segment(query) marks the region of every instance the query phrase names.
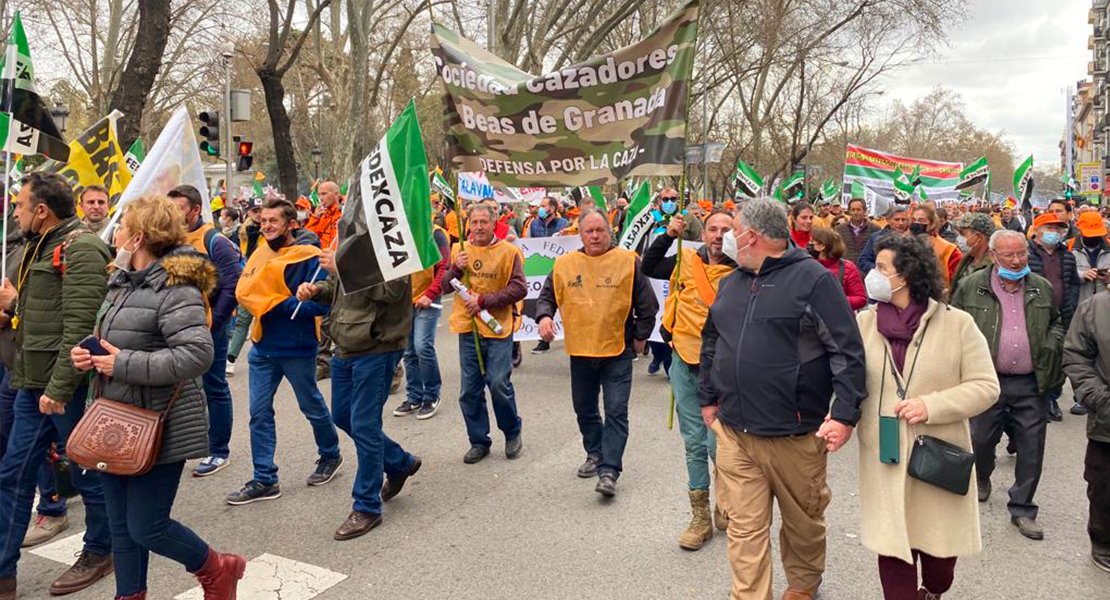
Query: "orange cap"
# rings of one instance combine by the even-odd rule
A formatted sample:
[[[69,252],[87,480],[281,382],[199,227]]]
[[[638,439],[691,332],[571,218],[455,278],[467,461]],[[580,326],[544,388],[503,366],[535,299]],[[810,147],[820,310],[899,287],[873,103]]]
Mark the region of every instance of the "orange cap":
[[[1098,212],[1091,211],[1080,214],[1075,224],[1083,237],[1099,237],[1108,235],[1108,231],[1104,221]]]
[[[1034,219],[1033,228],[1035,230],[1043,226],[1050,225],[1058,225],[1066,227],[1067,223],[1062,220],[1053,212],[1047,212],[1039,215]]]
[[[312,211],[312,205],[310,201],[301,195],[296,202],[296,208],[306,210]]]

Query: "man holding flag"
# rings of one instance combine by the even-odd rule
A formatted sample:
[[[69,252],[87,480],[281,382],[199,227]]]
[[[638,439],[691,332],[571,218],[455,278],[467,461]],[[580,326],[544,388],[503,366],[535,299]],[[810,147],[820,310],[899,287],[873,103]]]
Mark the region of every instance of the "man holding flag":
[[[228,324],[237,306],[236,289],[242,271],[240,252],[230,240],[220,234],[213,224],[202,220],[202,202],[200,191],[186,183],[168,191],[167,197],[177,205],[186,225],[186,243],[211,260],[217,269],[218,279],[216,287],[209,299],[211,310],[210,329],[214,345],[213,361],[203,378],[203,386],[207,401],[210,454],[199,462],[192,472],[195,477],[202,477],[214,474],[227,466],[233,419],[232,400],[226,374],[226,365],[229,341],[227,332]]]
[[[622,471],[622,459],[628,436],[628,404],[632,381],[632,362],[635,355],[643,353],[654,326],[658,304],[652,287],[640,268],[639,259],[632,251],[612,246],[610,225],[604,214],[594,210],[580,214],[579,223],[583,249],[556,257],[553,270],[546,279],[537,304],[536,318],[542,339],[549,342],[555,338],[554,318],[556,311],[562,311],[565,334],[565,349],[570,359],[572,399],[587,456],[577,475],[582,478],[599,477],[594,491],[606,497],[615,496],[617,479]],[[598,409],[599,394],[604,390],[604,421]]]
[[[310,422],[320,458],[306,483],[311,486],[324,485],[333,479],[343,462],[339,449],[338,436],[326,404],[317,387],[314,375],[320,317],[328,312],[328,306],[314,302],[299,303],[293,296],[302,283],[312,283],[318,273],[319,247],[297,243],[294,238],[296,207],[284,199],[270,199],[263,205],[261,219],[262,234],[266,243],[258,248],[247,263],[236,289],[237,300],[254,316],[250,334],[253,345],[248,356],[250,397],[250,439],[254,466],[253,477],[242,489],[227,496],[227,504],[236,505],[281,498],[274,456],[276,447],[274,396],[283,378],[287,379],[292,387],[301,411]]]

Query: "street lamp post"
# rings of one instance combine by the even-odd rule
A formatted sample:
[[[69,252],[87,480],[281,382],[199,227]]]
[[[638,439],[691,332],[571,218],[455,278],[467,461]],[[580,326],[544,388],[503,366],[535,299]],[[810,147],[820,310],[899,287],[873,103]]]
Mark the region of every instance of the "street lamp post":
[[[67,119],[70,114],[70,111],[66,105],[57,101],[54,106],[50,109],[50,113],[56,125],[58,126],[59,132],[64,134],[66,130],[66,123]]]
[[[311,152],[312,158],[314,165],[314,179],[318,182],[320,175],[320,166],[321,158],[323,153],[318,145],[313,148]]]

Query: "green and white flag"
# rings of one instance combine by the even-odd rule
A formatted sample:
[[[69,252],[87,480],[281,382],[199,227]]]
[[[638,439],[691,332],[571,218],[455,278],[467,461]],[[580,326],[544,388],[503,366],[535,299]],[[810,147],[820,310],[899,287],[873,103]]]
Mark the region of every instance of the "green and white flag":
[[[797,196],[804,195],[805,179],[805,175],[804,171],[796,171],[783,182],[781,187],[783,198],[789,199]]]
[[[430,204],[430,190],[426,160],[414,102],[410,102],[371,153],[361,161],[351,178],[352,185],[338,226],[339,240],[335,258],[337,273],[345,293],[351,293],[419,272],[436,264],[442,259],[433,234]]]
[[[901,204],[908,204],[911,198],[915,195],[916,187],[906,175],[902,171],[899,166],[895,171],[893,185],[894,183],[894,198],[896,203]]]
[[[606,200],[600,186],[579,186],[573,195],[576,201],[580,201],[580,199],[588,197],[593,199],[597,210],[604,212],[608,211]]]
[[[3,142],[3,149],[9,152],[26,155],[42,155],[63,163],[69,161],[69,148],[53,121],[49,108],[37,92],[34,79],[34,72],[29,47],[18,10],[14,17],[8,39],[6,53],[0,64],[0,138]]]
[[[763,187],[764,183],[759,174],[740,158],[737,163],[736,170],[732,179],[732,184],[736,195],[740,197],[755,198],[759,197],[763,192]]]
[[[141,138],[137,138],[125,155],[124,159],[132,174],[138,171],[139,167],[145,158],[145,149]]]
[[[1031,207],[1031,199],[1034,186],[1033,173],[1033,157],[1031,154],[1018,168],[1014,173],[1013,182],[1014,197],[1018,205],[1024,210]]]
[[[954,189],[961,190],[974,186],[979,183],[987,181],[989,177],[989,169],[986,157],[984,156],[971,163],[960,172],[960,180]]]
[[[455,203],[455,194],[453,188],[443,176],[441,172],[437,169],[434,173],[431,181],[432,185],[442,198],[446,207],[453,210]]]
[[[840,203],[838,196],[840,193],[840,186],[838,186],[835,180],[829,178],[823,185],[819,194],[821,202],[826,203]]]
[[[11,169],[8,173],[10,195],[13,197],[18,196],[22,183],[21,183],[23,175],[23,159],[20,155],[11,166]]]
[[[645,180],[640,186],[630,203],[618,244],[622,248],[635,251],[643,238],[654,224],[654,217],[652,213],[651,191],[649,184],[649,180]]]

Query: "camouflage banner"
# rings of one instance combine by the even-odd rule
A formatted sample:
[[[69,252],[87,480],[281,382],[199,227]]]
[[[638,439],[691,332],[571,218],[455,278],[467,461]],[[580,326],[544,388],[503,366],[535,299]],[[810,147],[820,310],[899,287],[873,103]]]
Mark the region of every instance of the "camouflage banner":
[[[510,187],[611,185],[627,177],[680,175],[685,148],[687,90],[694,62],[699,0],[690,0],[642,41],[588,61],[539,76],[529,75],[447,28],[434,24],[431,44],[436,70],[446,89],[446,126],[453,170],[460,172],[484,171],[492,184]]]

